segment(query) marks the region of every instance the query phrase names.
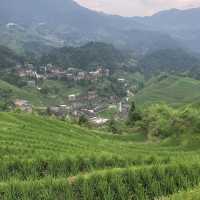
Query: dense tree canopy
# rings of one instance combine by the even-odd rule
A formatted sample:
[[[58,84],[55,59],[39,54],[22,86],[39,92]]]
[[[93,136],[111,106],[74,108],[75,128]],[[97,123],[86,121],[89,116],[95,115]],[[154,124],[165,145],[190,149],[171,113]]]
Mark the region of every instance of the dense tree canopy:
[[[81,47],[66,47],[54,50],[47,55],[43,56],[41,59],[41,63],[44,64],[51,63],[60,66],[65,67],[63,68],[72,67],[79,68],[87,70],[88,69],[96,68],[97,65],[101,65],[106,67],[109,68],[116,68],[122,63],[125,61],[125,56],[111,45],[105,44],[103,43],[91,42]]]

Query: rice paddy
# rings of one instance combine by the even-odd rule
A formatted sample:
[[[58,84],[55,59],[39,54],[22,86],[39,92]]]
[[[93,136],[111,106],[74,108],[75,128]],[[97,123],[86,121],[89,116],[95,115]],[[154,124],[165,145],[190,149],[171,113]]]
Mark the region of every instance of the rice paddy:
[[[54,118],[41,117],[33,114],[15,113],[0,113],[0,199],[7,200],[16,200],[14,199],[27,200],[31,199],[38,200],[58,200],[68,199],[75,200],[130,200],[157,199],[169,196],[183,190],[190,189],[200,184],[200,162],[199,150],[186,149],[181,146],[175,145],[166,145],[166,143],[155,143],[145,140],[138,141],[128,135],[114,135],[96,130],[90,130],[71,123],[57,120]]]

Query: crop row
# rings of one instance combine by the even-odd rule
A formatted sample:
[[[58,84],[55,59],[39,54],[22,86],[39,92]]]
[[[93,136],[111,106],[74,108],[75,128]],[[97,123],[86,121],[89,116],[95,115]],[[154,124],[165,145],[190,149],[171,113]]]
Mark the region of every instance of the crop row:
[[[26,180],[30,179],[34,180],[43,178],[47,176],[58,177],[66,177],[70,176],[75,175],[81,172],[87,172],[98,169],[113,168],[119,167],[140,166],[156,164],[166,164],[170,163],[170,158],[161,159],[158,157],[151,156],[143,158],[140,157],[133,159],[128,160],[119,156],[115,156],[99,155],[99,157],[94,156],[92,157],[68,157],[64,159],[41,159],[39,158],[35,160],[17,160],[19,159],[13,160],[0,162],[0,181],[7,181],[14,178],[15,179]]]
[[[49,177],[39,181],[14,181],[0,184],[0,198],[3,200],[47,200],[100,200],[151,200],[172,194],[177,192],[177,191],[193,187],[199,184],[200,180],[200,168],[199,164],[194,164],[189,166],[185,165],[157,166],[140,169],[135,169],[131,168],[127,169],[117,169],[83,175],[75,177],[56,179]]]

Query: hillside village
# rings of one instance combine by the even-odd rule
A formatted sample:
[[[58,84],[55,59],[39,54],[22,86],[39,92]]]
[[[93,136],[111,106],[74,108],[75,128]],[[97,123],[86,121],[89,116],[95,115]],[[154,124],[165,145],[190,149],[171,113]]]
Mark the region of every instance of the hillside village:
[[[36,107],[29,102],[25,99],[16,99],[14,102],[14,106],[22,111],[31,112],[34,110],[56,116],[60,118],[74,118],[78,119],[82,116],[86,117],[90,122],[97,125],[101,125],[109,121],[109,118],[102,117],[101,113],[108,111],[111,109],[116,111],[114,112],[116,113],[115,117],[119,118],[126,118],[128,114],[129,106],[128,102],[130,97],[134,95],[128,88],[128,84],[124,78],[120,78],[117,80],[121,86],[122,85],[127,95],[124,97],[111,96],[109,97],[102,97],[98,95],[97,91],[92,89],[84,91],[80,93],[72,93],[68,95],[63,104],[59,105],[50,105],[42,107]],[[110,70],[102,66],[97,66],[96,70],[90,71],[85,71],[75,68],[69,68],[65,69],[49,64],[45,66],[36,67],[31,64],[27,64],[23,66],[18,65],[15,69],[17,76],[21,79],[25,81],[28,87],[34,88],[40,91],[43,89],[40,85],[40,81],[51,80],[61,80],[66,82],[66,84],[71,83],[77,83],[81,84],[85,81],[89,82],[90,85],[95,85],[97,81],[103,81],[111,76]]]
[[[35,67],[31,64],[26,64],[26,65],[22,67],[20,65],[16,67],[16,72],[19,77],[24,78],[28,78],[34,80],[35,80],[35,84],[37,84],[37,80],[44,79],[42,80],[49,79],[60,79],[68,81],[83,81],[81,80],[95,81],[100,78],[107,77],[109,77],[110,73],[110,71],[109,69],[105,69],[101,66],[97,66],[97,67],[96,71],[91,71],[87,72],[76,68],[69,68],[65,70],[59,67],[54,66],[51,64],[46,65],[48,66],[41,66],[36,69],[38,70],[35,70]]]

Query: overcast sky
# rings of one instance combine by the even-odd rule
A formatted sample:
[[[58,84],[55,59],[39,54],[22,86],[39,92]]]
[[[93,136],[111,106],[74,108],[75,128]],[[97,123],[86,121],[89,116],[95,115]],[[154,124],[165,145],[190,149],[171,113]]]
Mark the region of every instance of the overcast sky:
[[[81,4],[89,8],[90,8],[108,13],[121,15],[126,16],[142,16],[151,15],[159,11],[168,9],[172,8],[176,8],[183,9],[195,7],[200,7],[200,0],[74,0]]]

